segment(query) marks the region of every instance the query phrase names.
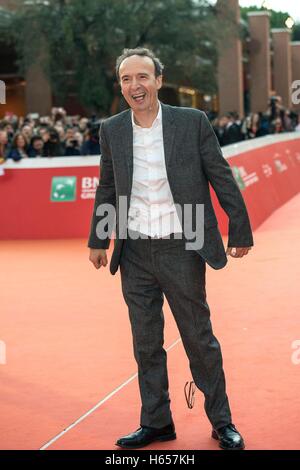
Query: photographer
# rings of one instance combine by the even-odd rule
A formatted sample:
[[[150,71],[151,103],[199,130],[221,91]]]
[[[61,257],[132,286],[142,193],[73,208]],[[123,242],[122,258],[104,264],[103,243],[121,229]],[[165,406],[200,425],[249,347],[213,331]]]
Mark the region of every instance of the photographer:
[[[28,155],[30,158],[43,157],[44,155],[44,142],[41,136],[36,135],[32,137],[29,149],[28,150]]]
[[[95,124],[88,130],[87,134],[87,138],[81,147],[81,155],[100,155],[101,151],[100,152],[99,135],[99,129],[100,125],[99,124]]]
[[[44,143],[44,148],[43,155],[46,157],[52,157],[63,156],[64,154],[64,149],[60,142],[58,133],[55,129],[51,128],[48,132],[44,133],[43,137]]]
[[[64,157],[65,156],[76,156],[80,155],[80,143],[77,132],[76,135],[73,128],[68,128],[66,132],[65,147]]]

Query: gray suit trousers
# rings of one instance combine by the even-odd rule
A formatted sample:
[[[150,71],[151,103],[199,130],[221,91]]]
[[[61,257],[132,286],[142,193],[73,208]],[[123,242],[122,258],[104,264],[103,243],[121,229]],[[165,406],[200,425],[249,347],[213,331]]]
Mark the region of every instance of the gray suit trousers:
[[[147,426],[158,428],[168,425],[172,420],[168,387],[167,356],[163,347],[164,337],[163,294],[165,295],[175,319],[188,358],[193,379],[197,387],[205,394],[205,411],[213,427],[218,428],[231,423],[231,414],[225,388],[225,382],[220,345],[212,330],[209,307],[206,301],[205,279],[206,263],[197,252],[185,249],[184,239],[148,238],[134,240],[129,237],[124,243],[120,266],[123,296],[128,307],[133,339],[134,356],[138,366],[139,386],[142,404],[140,422],[141,426]],[[182,378],[183,385],[187,378]]]

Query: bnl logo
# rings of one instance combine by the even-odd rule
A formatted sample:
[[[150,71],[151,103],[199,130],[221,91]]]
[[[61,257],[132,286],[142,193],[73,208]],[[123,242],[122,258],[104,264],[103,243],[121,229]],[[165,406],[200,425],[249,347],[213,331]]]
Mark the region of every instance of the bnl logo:
[[[76,201],[76,180],[77,180],[76,176],[63,176],[61,177],[52,177],[51,194],[50,198],[52,202],[65,201],[63,202],[70,201]]]
[[[0,104],[6,104],[6,86],[4,81],[0,80]]]

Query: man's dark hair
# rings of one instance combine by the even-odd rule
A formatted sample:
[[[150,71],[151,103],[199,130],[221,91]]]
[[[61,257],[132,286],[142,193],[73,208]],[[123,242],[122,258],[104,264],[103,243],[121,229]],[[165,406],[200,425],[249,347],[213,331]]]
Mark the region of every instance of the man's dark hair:
[[[34,135],[31,139],[30,143],[31,147],[36,141],[41,140],[43,141],[42,137],[38,135]]]
[[[52,142],[57,141],[59,141],[59,135],[56,129],[52,128],[50,128],[49,131],[49,135],[50,139],[48,139]]]
[[[144,57],[149,57],[153,61],[155,69],[155,77],[161,76],[164,68],[164,66],[160,60],[160,59],[156,57],[154,53],[149,49],[147,48],[138,47],[136,48],[128,49],[124,49],[121,55],[117,58],[116,63],[116,75],[119,83],[120,79],[119,74],[119,69],[121,64],[125,59],[134,55],[138,55]]]

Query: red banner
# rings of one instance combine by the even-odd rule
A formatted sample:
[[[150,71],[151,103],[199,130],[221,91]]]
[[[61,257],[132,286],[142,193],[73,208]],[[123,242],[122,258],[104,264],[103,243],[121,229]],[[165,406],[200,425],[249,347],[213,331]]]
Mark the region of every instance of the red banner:
[[[99,157],[72,157],[70,158],[59,158],[25,159],[20,162],[7,162],[1,166],[0,179],[0,239],[39,239],[88,237],[90,222],[99,174]],[[300,134],[285,134],[280,136],[270,136],[223,148],[224,156],[228,159],[237,182],[241,190],[249,212],[252,228],[256,228],[275,210],[300,191]],[[227,234],[227,218],[217,201],[216,195],[212,192],[214,205],[222,234]]]

